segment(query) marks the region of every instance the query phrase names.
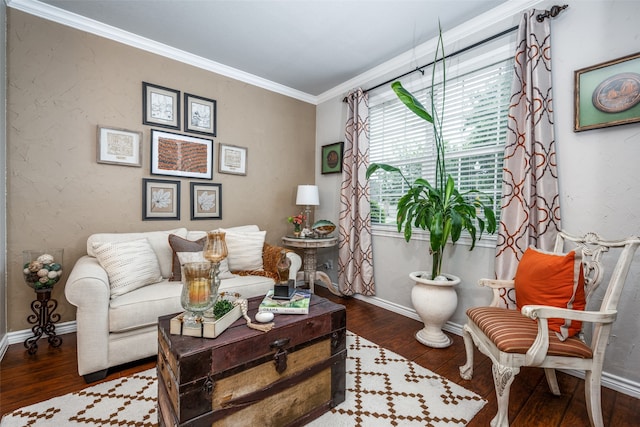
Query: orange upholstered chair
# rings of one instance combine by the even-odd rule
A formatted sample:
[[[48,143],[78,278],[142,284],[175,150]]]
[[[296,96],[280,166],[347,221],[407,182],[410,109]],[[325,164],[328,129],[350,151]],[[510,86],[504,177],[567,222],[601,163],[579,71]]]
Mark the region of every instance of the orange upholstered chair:
[[[470,308],[467,312],[468,320],[463,330],[467,361],[460,369],[461,378],[472,379],[474,345],[494,362],[492,368],[499,411],[491,423],[491,427],[504,427],[509,425],[508,412],[510,386],[522,366],[543,367],[551,392],[560,395],[555,372],[557,368],[585,371],[585,384],[586,404],[592,426],[603,426],[601,403],[601,375],[608,338],[617,315],[617,306],[634,254],[640,243],[640,238],[634,237],[618,241],[605,241],[593,232],[579,238],[559,231],[553,253],[546,253],[529,248],[521,259],[514,281],[481,279],[480,284],[493,290],[493,300],[489,307]],[[604,278],[608,278],[606,289],[598,291],[598,301],[601,297],[603,302],[589,301],[599,286],[604,286]],[[608,251],[610,256],[602,257]]]

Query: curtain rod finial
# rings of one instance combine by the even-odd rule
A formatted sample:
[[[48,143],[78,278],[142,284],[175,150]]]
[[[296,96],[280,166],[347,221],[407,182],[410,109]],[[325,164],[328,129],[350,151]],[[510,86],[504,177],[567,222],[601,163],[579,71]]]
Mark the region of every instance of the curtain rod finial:
[[[569,6],[566,4],[561,6],[556,5],[552,6],[550,10],[545,10],[545,12],[537,15],[536,20],[539,22],[543,22],[545,18],[550,17],[554,18],[558,15],[565,9]]]

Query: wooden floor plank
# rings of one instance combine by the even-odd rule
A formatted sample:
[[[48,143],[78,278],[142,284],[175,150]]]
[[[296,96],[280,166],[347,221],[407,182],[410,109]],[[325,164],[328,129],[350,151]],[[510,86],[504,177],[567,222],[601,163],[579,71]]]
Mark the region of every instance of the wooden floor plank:
[[[458,367],[466,362],[466,357],[462,338],[448,333],[453,339],[453,345],[444,349],[433,349],[420,344],[413,336],[421,327],[420,322],[367,303],[356,298],[343,298],[330,294],[326,289],[316,288],[318,294],[345,305],[347,312],[347,326],[349,330],[473,391],[485,398],[488,402],[470,423],[468,427],[486,427],[495,415],[497,408],[490,359],[474,350],[474,374],[472,380],[463,380],[459,375]],[[86,386],[84,379],[77,374],[76,333],[62,335],[63,345],[57,349],[50,348],[45,340],[41,342],[37,354],[30,357],[21,343],[10,345],[0,365],[0,414],[5,414],[21,407],[64,394],[81,390]],[[558,377],[563,395],[559,399],[550,393],[542,369],[523,368],[512,384],[509,412],[513,427],[569,427],[589,425],[584,399],[584,380],[559,372]],[[640,418],[640,400],[603,387],[603,411],[605,415],[605,425],[618,427],[637,426]],[[129,375],[155,366],[155,359],[151,358],[111,370],[105,381]]]

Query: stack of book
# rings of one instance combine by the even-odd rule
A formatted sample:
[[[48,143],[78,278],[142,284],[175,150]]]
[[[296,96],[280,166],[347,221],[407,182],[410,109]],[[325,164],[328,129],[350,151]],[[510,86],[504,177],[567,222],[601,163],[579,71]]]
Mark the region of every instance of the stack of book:
[[[296,290],[293,294],[290,299],[273,299],[273,290],[269,290],[261,303],[260,303],[258,311],[261,312],[270,312],[278,314],[308,314],[311,296],[310,291],[300,290]]]

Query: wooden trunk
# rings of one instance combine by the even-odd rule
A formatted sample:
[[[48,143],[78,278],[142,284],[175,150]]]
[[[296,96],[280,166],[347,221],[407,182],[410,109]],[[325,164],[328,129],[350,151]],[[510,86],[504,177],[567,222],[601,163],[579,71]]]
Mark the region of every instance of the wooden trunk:
[[[261,332],[247,327],[245,319],[241,318],[215,339],[198,338],[171,334],[169,322],[174,315],[161,317],[159,321],[158,392],[159,426],[272,426],[303,425],[345,400],[346,327],[346,312],[344,307],[313,294],[308,315],[275,315],[275,328],[268,332]],[[249,299],[249,316],[253,319],[262,297]]]

